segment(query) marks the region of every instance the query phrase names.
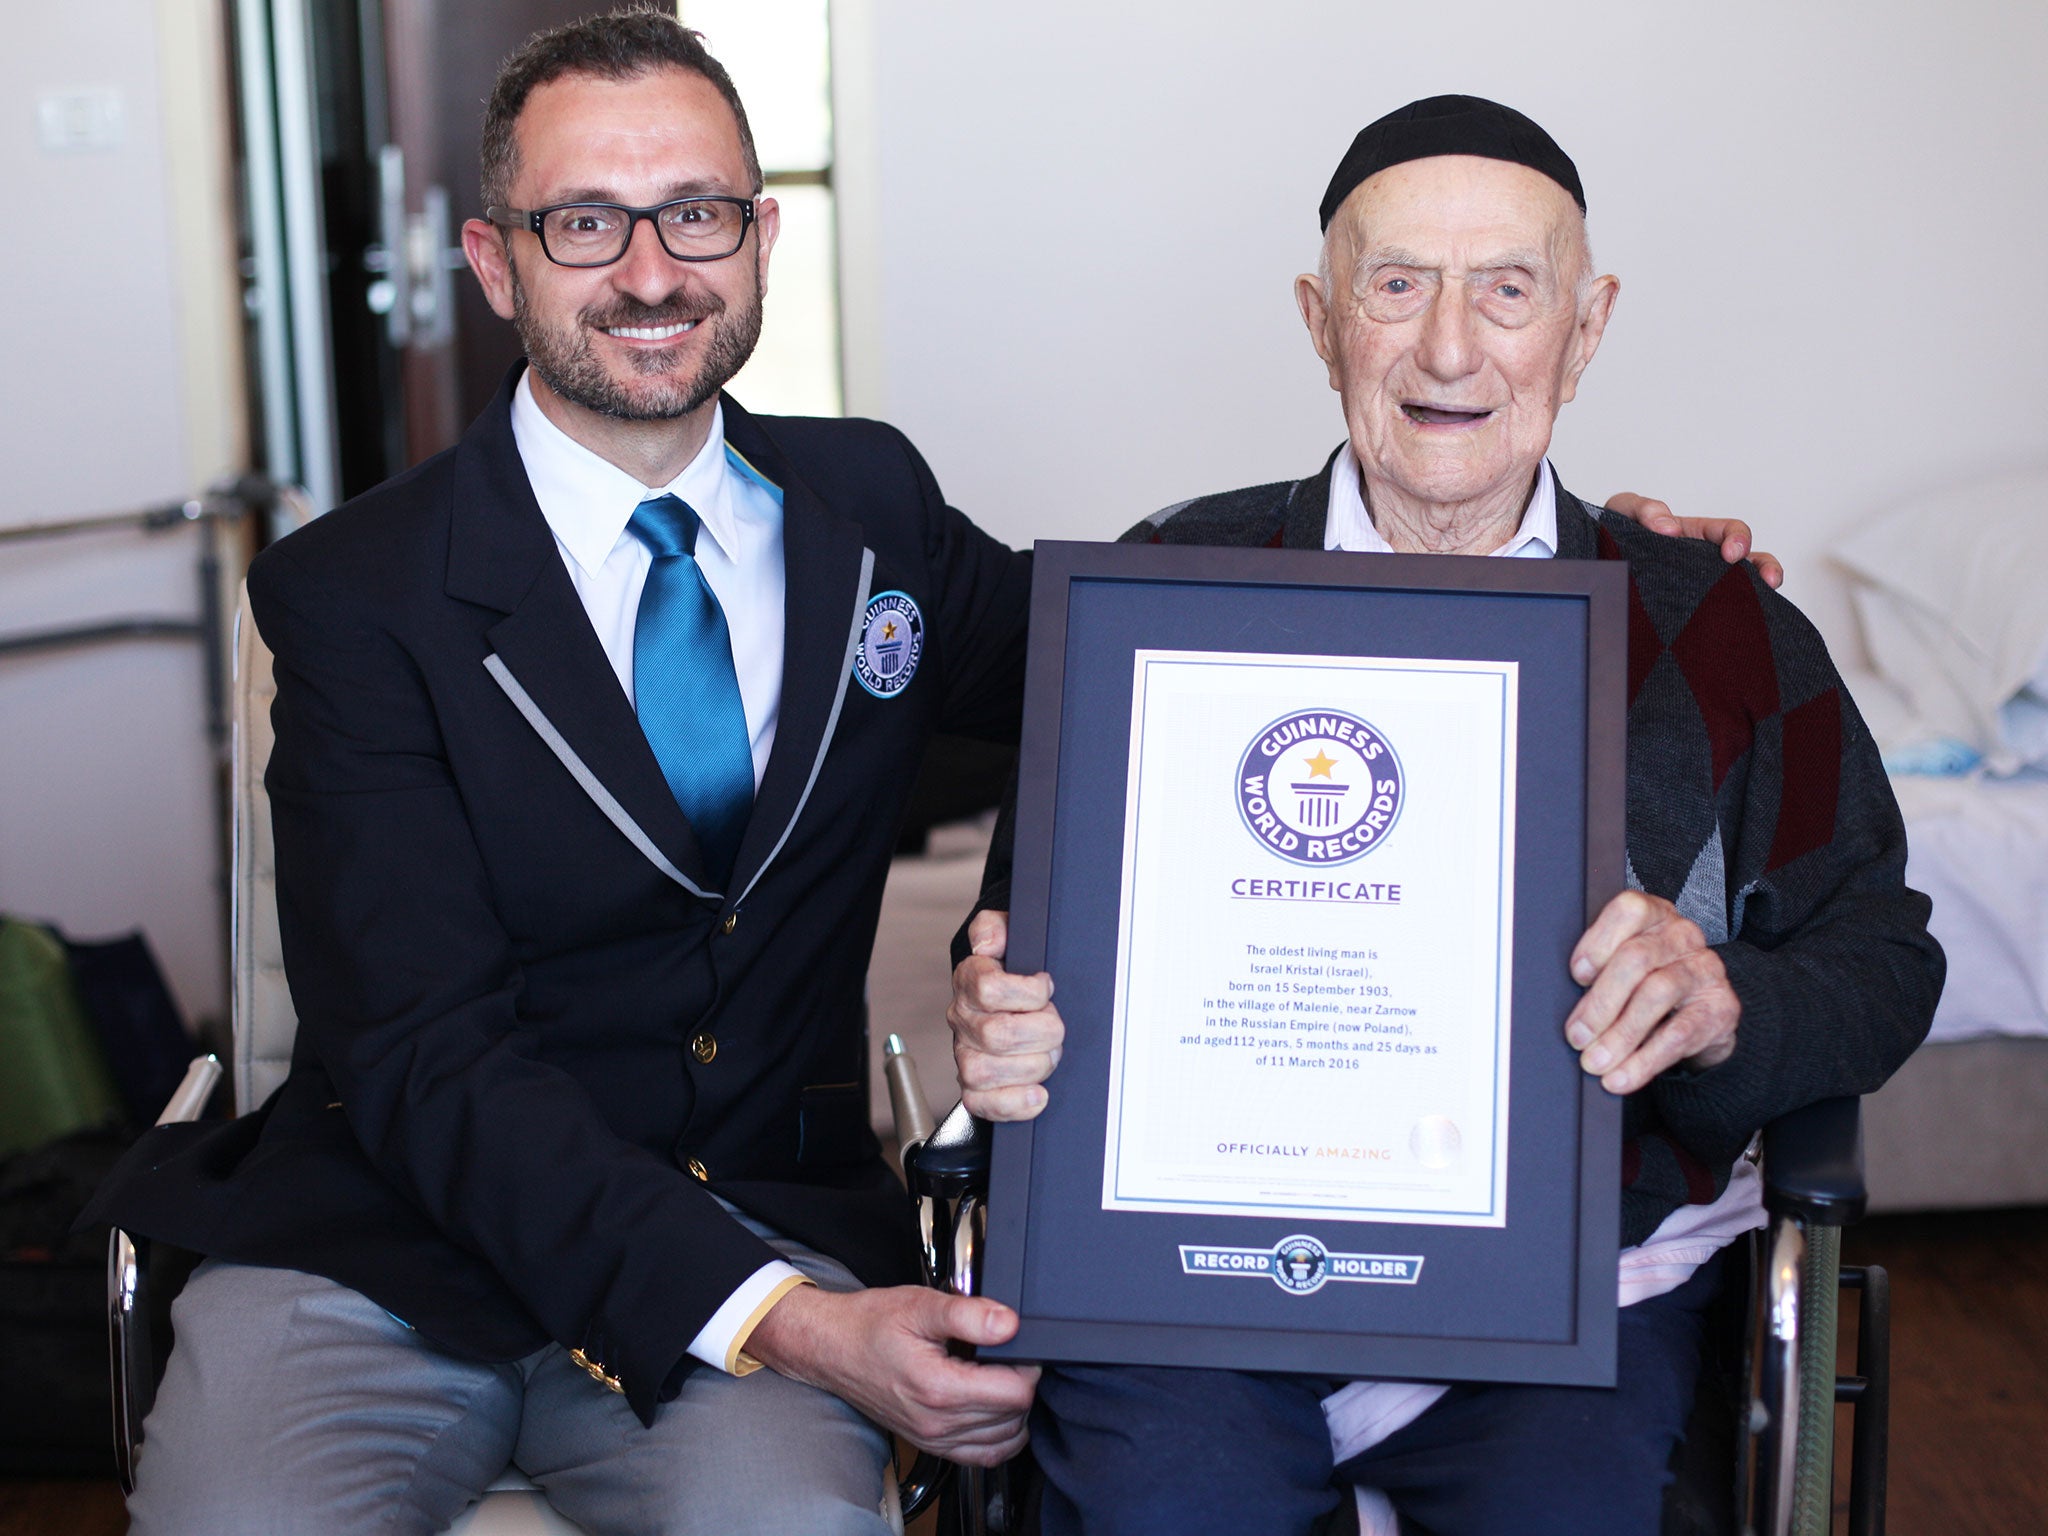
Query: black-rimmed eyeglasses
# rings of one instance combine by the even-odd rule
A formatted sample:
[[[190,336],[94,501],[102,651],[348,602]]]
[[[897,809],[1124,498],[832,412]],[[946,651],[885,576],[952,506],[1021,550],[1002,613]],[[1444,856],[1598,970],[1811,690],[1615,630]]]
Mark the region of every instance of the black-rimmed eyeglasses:
[[[718,261],[736,253],[756,215],[752,199],[723,196],[693,196],[645,208],[598,202],[576,202],[529,210],[493,206],[485,211],[490,222],[504,228],[527,228],[538,236],[545,254],[554,264],[578,268],[599,267],[617,262],[627,251],[635,227],[642,218],[652,222],[663,249],[674,259],[687,262]]]

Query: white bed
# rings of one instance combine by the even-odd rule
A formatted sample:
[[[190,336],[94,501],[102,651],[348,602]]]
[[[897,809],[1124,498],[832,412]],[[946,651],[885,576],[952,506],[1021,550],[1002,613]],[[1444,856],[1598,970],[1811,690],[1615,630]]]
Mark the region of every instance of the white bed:
[[[1865,1102],[1866,1152],[1872,1211],[1900,1211],[2048,1203],[2048,774],[2029,772],[2009,779],[1902,777],[1893,780],[1910,838],[1907,882],[1934,900],[1930,927],[1948,954],[1947,980],[1928,1041],[1883,1090]]]
[[[1929,1037],[1932,1042],[1952,1042],[1996,1035],[2048,1038],[2048,774],[2031,772],[2009,779],[1900,777],[1892,783],[1909,830],[1908,883],[1933,898],[1931,929],[1948,954],[1948,981]]]
[[[1859,522],[1833,553],[1846,576],[1871,672],[1844,674],[1892,773],[1909,838],[1908,882],[1933,897],[1931,928],[1948,953],[1947,981],[1928,1042],[1865,1107],[1866,1151],[1873,1210],[1905,1210],[2048,1203],[2048,605],[2040,597],[2048,569],[2048,473],[2036,470],[1926,494]]]

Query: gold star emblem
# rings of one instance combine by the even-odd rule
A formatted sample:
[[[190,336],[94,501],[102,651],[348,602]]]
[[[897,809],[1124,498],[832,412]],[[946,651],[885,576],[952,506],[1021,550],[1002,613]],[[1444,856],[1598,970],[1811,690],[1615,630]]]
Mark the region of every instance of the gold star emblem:
[[[896,636],[896,625],[892,620],[884,624],[883,637],[884,640],[893,640]]]
[[[1332,779],[1332,772],[1337,760],[1327,756],[1320,747],[1315,755],[1304,759],[1311,771],[1311,778]]]

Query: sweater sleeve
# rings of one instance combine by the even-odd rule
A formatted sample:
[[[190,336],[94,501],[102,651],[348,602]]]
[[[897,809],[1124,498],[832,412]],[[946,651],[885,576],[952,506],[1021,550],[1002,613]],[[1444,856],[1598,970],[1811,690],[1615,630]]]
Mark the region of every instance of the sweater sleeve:
[[[1730,937],[1715,946],[1743,1008],[1732,1057],[1709,1071],[1668,1073],[1650,1088],[1660,1118],[1687,1148],[1713,1166],[1726,1165],[1765,1122],[1823,1097],[1869,1093],[1884,1083],[1926,1036],[1942,984],[1945,958],[1926,926],[1931,903],[1905,885],[1906,833],[1875,745],[1810,622],[1757,583],[1768,624],[1779,707],[1754,723],[1746,760],[1731,767],[1718,800],[1727,867]]]

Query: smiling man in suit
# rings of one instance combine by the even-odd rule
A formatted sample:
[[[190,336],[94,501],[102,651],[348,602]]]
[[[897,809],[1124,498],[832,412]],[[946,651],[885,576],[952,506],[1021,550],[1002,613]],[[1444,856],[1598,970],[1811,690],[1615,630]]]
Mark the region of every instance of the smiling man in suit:
[[[266,1106],[232,1124],[161,1131],[110,1185],[99,1213],[210,1255],[177,1306],[177,1349],[146,1434],[134,1532],[439,1531],[513,1459],[590,1532],[880,1532],[888,1430],[971,1462],[1016,1449],[1036,1373],[954,1359],[946,1346],[1007,1338],[1015,1319],[997,1305],[916,1287],[908,1204],[865,1120],[863,983],[901,811],[933,731],[1015,737],[1028,564],[953,511],[902,434],[874,422],[755,419],[719,392],[753,349],[778,222],[730,79],[670,12],[605,16],[537,38],[505,65],[485,120],[485,220],[464,227],[465,250],[496,312],[518,325],[528,358],[458,446],[281,541],[252,567],[250,602],[276,663],[275,750],[268,768],[286,968],[301,1025],[290,1078]]]

